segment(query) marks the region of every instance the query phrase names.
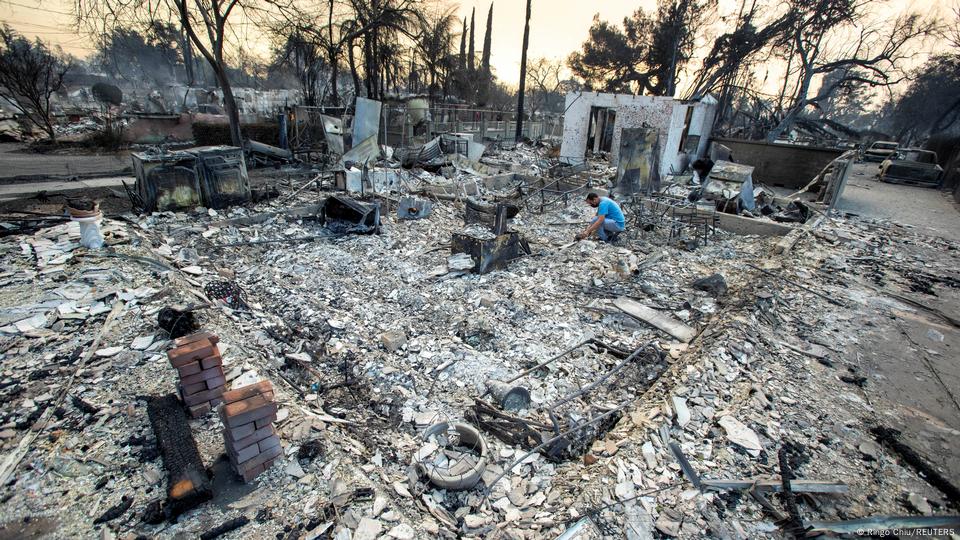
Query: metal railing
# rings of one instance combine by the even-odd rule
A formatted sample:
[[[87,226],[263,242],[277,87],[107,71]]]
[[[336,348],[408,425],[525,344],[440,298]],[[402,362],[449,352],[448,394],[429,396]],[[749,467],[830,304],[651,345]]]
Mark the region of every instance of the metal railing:
[[[515,141],[517,119],[516,112],[446,106],[434,106],[429,109],[430,114],[423,121],[414,124],[405,105],[384,106],[382,122],[381,142],[392,146],[403,147],[422,143],[441,133],[464,133],[473,134],[476,142]],[[562,137],[562,116],[553,114],[540,116],[523,122],[522,136],[534,140],[550,137]]]

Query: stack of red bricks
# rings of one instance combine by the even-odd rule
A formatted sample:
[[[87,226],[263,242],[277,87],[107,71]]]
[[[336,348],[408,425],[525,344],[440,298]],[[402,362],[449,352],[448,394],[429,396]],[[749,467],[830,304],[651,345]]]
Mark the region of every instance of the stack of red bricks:
[[[218,410],[224,427],[224,435],[227,454],[237,473],[248,482],[270,467],[282,452],[279,438],[273,426],[277,416],[278,407],[274,400],[274,393],[271,383],[267,380],[226,392],[222,396],[224,403]]]
[[[179,388],[181,397],[187,406],[192,416],[196,418],[208,413],[222,401],[226,380],[223,372],[222,361],[217,345],[218,337],[208,332],[199,332],[175,339],[175,347],[167,353],[171,365],[178,370],[180,378]]]

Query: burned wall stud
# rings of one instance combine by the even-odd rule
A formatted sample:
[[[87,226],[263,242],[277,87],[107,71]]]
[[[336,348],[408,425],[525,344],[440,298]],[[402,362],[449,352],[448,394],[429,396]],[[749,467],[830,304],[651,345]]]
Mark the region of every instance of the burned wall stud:
[[[162,504],[162,515],[171,519],[210,499],[212,495],[210,482],[191,431],[187,418],[177,400],[175,395],[169,394],[165,396],[149,398],[147,405],[147,412],[168,476],[166,500]]]

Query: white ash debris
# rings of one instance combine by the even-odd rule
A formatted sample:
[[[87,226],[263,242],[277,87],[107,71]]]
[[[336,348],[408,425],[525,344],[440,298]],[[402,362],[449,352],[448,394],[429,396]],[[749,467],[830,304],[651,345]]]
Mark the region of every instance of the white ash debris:
[[[98,528],[123,536],[196,535],[240,513],[252,519],[240,532],[245,537],[303,538],[327,532],[334,538],[485,537],[500,531],[512,538],[556,537],[588,515],[587,537],[764,537],[782,534],[774,519],[755,501],[736,492],[702,493],[692,488],[667,445],[676,442],[701,478],[779,478],[777,450],[787,441],[803,449],[795,473],[804,479],[847,483],[851,490],[802,507],[804,519],[838,519],[901,512],[909,492],[911,508],[942,510],[941,498],[885,450],[871,447],[867,428],[872,408],[862,388],[837,378],[858,365],[841,352],[858,345],[865,320],[880,321],[890,305],[865,293],[858,281],[877,277],[859,258],[866,251],[878,264],[902,273],[917,266],[936,274],[924,256],[903,256],[875,241],[897,241],[881,224],[829,219],[822,233],[845,239],[832,242],[814,236],[780,260],[770,255],[776,239],[720,234],[694,251],[675,249],[666,230],[632,231],[615,246],[587,240],[568,246],[593,211],[576,198],[539,214],[524,208],[510,226],[528,239],[535,252],[496,272],[478,276],[450,263],[450,236],[458,231],[490,238],[489,227],[463,225],[463,202],[438,199],[428,220],[402,221],[384,210],[382,233],[325,239],[319,223],[284,214],[285,206],[317,204],[316,193],[305,192],[282,205],[275,200],[250,209],[159,214],[104,222],[111,257],[81,250],[70,226],[2,239],[0,357],[3,367],[0,441],[5,453],[13,452],[61,390],[69,394],[3,487],[2,523],[29,520],[55,537],[92,536]],[[219,334],[228,380],[254,372],[273,381],[283,413],[276,423],[284,448],[282,460],[233,500],[215,500],[164,526],[143,525],[138,514],[166,482],[140,396],[173,392],[177,375],[164,361],[169,339],[155,322],[163,306],[201,304],[206,283],[233,280],[244,290],[250,310],[235,310],[218,303],[197,312],[203,326]],[[660,358],[632,366],[564,410],[629,403],[621,419],[579,458],[555,463],[521,445],[508,443],[481,429],[490,449],[489,461],[476,490],[439,490],[409,469],[415,455],[443,467],[452,457],[419,433],[439,421],[461,421],[490,379],[505,381],[589,337],[627,352],[651,342]],[[585,387],[612,369],[620,360],[597,346],[584,346],[514,383],[530,390],[532,405],[516,416],[542,421],[539,409]],[[616,309],[611,301],[619,296],[630,296],[699,330],[701,335],[688,346]],[[219,421],[212,415],[191,423],[204,461],[213,466],[224,451]],[[115,303],[124,302],[117,323],[68,389],[68,378]],[[744,263],[772,266],[776,272],[848,303],[848,309],[754,271]],[[94,526],[92,520],[127,494],[136,501],[126,518]],[[722,273],[730,290],[718,299],[688,284],[712,273]],[[539,156],[522,147],[499,155],[504,163],[536,164]],[[450,180],[421,170],[418,180],[457,186],[463,173]],[[942,249],[943,244],[909,232],[906,241]],[[360,487],[374,490],[370,499],[352,499]],[[344,501],[334,516],[323,511],[331,501]],[[284,238],[289,242],[224,245]],[[250,219],[262,212],[279,212],[263,221]]]

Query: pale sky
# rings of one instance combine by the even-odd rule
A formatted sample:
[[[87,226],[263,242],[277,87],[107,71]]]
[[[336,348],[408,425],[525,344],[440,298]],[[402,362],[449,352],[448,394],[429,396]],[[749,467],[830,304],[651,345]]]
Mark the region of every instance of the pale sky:
[[[564,59],[585,41],[594,13],[599,13],[601,18],[617,24],[639,7],[649,10],[655,9],[656,0],[533,0],[528,58],[542,57]],[[27,36],[39,38],[60,45],[66,51],[79,57],[85,57],[93,52],[92,39],[78,34],[70,27],[72,2],[68,0],[0,0],[0,19]],[[524,20],[525,2],[521,0],[501,0],[494,5],[491,63],[498,77],[510,85],[518,83]],[[871,4],[890,19],[910,8],[926,13],[948,13],[952,0],[879,0]],[[489,0],[464,0],[458,4],[449,1],[448,5],[458,5],[461,18],[469,15],[472,8],[476,7],[476,54],[480,56],[487,13],[490,4]],[[268,50],[265,42],[252,35],[247,35],[246,46],[263,55]],[[720,14],[730,13],[737,4],[736,0],[720,0]],[[689,68],[694,69],[700,65],[696,57]],[[714,35],[704,35],[703,43],[713,39]],[[923,54],[915,62],[922,61]]]

